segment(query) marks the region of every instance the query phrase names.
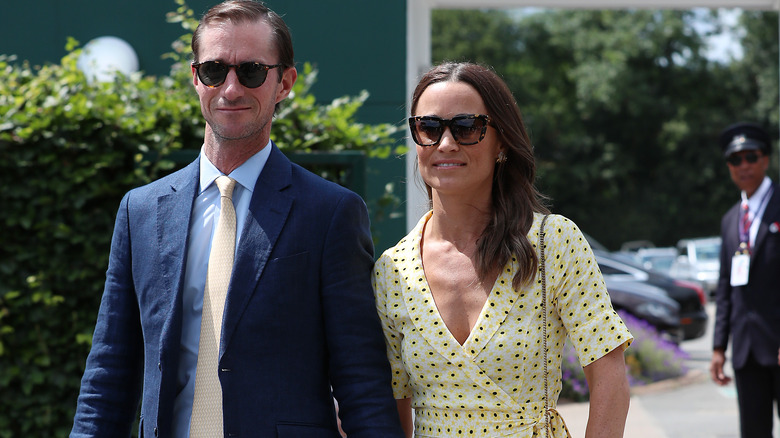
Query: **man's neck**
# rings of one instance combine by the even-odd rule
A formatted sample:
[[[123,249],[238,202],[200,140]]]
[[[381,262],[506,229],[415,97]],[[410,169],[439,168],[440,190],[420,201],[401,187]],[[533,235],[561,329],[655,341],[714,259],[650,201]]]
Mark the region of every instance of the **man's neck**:
[[[240,166],[259,151],[266,147],[269,141],[267,138],[263,140],[258,138],[234,140],[217,139],[207,131],[204,146],[204,152],[208,158],[220,172],[227,175]]]
[[[756,188],[751,190],[750,192],[746,191],[742,191],[742,199],[747,200],[751,199],[758,194],[759,196],[766,191],[763,189],[765,185],[769,186],[771,183],[765,175],[760,184]]]

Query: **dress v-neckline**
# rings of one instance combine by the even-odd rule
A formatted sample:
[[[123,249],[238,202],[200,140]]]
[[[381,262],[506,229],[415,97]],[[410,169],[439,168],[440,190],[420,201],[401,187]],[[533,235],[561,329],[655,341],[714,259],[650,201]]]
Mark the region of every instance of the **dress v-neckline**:
[[[415,239],[414,246],[412,250],[415,255],[416,262],[413,270],[420,272],[419,279],[421,283],[418,290],[423,296],[423,308],[411,306],[412,300],[411,295],[405,298],[410,315],[420,312],[428,314],[428,318],[412,318],[416,321],[423,321],[433,316],[433,326],[426,330],[421,323],[418,327],[431,345],[442,351],[447,350],[456,346],[464,353],[472,358],[477,356],[485,347],[490,339],[496,332],[517,301],[517,292],[512,289],[511,273],[517,268],[515,259],[511,259],[500,271],[495,281],[475,323],[465,341],[461,344],[450,331],[441,315],[435,301],[423,267],[422,256],[422,240],[424,227],[423,223]],[[433,336],[434,331],[440,336]]]
[[[465,349],[470,343],[479,342],[478,338],[474,339],[480,325],[485,317],[486,309],[496,306],[496,303],[492,302],[492,298],[494,295],[500,280],[502,281],[503,271],[498,275],[493,283],[484,303],[481,308],[478,316],[473,326],[469,328],[469,333],[462,345],[453,334],[449,328],[440,311],[429,282],[422,261],[422,256],[420,253],[420,267],[425,288],[431,297],[430,303],[435,312],[435,314],[440,323],[446,328],[449,335],[453,341]]]

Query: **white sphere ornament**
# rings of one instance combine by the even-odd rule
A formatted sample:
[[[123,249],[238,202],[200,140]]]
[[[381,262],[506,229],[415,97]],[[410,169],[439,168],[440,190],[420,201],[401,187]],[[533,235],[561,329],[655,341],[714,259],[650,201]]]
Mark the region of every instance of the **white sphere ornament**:
[[[77,66],[85,75],[90,83],[95,81],[102,82],[108,82],[113,80],[117,71],[127,76],[139,70],[139,62],[136,53],[132,46],[121,38],[110,36],[101,36],[90,41],[83,47],[82,52],[77,61]]]

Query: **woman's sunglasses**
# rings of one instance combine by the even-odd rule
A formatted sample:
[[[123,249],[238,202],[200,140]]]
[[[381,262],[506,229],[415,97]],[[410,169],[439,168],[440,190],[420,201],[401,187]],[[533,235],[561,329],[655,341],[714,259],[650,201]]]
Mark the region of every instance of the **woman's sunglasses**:
[[[408,119],[412,137],[415,143],[421,146],[433,146],[439,144],[445,130],[448,126],[456,143],[460,145],[471,145],[476,144],[483,140],[486,133],[487,128],[490,123],[490,117],[487,115],[474,114],[472,115],[459,115],[449,119],[444,119],[434,116],[415,116]]]
[[[753,152],[749,152],[742,155],[733,154],[727,158],[727,162],[733,166],[739,166],[742,162],[743,158],[750,164],[756,163],[760,157],[759,155]]]
[[[217,61],[208,61],[200,63],[194,62],[191,64],[197,72],[199,80],[205,85],[209,87],[217,87],[223,84],[231,67],[235,69],[239,83],[248,88],[255,88],[259,87],[265,82],[269,70],[277,67],[281,67],[283,64],[268,65],[256,62],[247,62],[237,65],[227,64]]]

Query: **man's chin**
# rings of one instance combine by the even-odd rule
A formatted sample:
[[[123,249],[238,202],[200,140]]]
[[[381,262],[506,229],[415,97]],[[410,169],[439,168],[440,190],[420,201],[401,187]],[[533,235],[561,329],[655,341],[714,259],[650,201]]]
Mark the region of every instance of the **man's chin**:
[[[251,139],[258,136],[260,131],[256,130],[234,129],[219,129],[213,131],[215,136],[218,140],[225,141],[238,141]]]

